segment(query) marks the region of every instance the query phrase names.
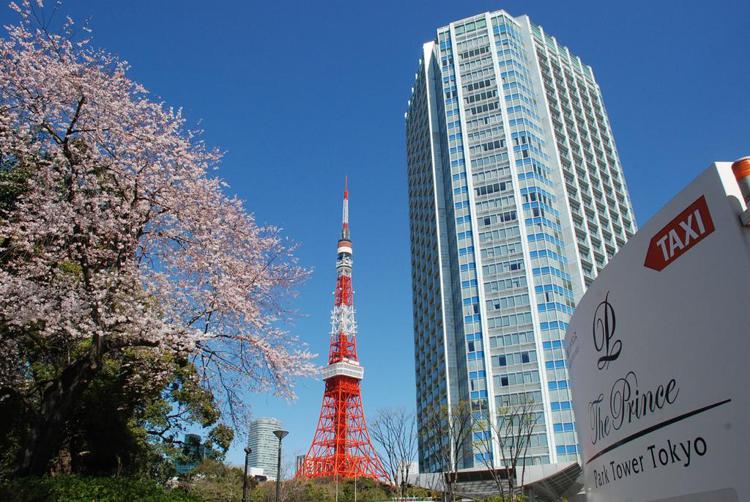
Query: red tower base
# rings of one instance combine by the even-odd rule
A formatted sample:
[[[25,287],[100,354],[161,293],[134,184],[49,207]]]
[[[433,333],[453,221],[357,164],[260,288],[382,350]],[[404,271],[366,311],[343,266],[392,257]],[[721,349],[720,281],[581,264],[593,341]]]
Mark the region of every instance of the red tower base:
[[[386,475],[383,467],[373,448],[366,425],[360,390],[360,381],[355,378],[339,375],[327,379],[319,421],[312,445],[297,476],[307,478],[332,477],[385,479]]]

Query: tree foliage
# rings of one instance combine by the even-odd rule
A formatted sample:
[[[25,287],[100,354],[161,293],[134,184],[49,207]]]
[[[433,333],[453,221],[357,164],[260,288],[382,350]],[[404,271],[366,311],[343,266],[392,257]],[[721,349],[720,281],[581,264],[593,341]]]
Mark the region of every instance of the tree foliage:
[[[66,446],[99,442],[91,417],[108,420],[113,429],[131,427],[134,418],[151,433],[166,435],[181,418],[188,417],[202,425],[217,423],[219,409],[238,424],[244,415],[239,390],[269,390],[291,398],[293,378],[314,373],[310,353],[278,326],[287,314],[282,305],[306,274],[275,227],[259,227],[238,198],[226,195],[223,182],[209,173],[219,165],[221,154],[205,146],[195,131],[188,130],[181,112],[152,99],[144,87],[127,77],[128,64],[74,36],[74,22],[69,19],[57,33],[45,23],[46,16],[25,0],[20,7],[12,4],[22,18],[0,43],[0,406],[17,411],[2,424],[13,429],[20,422],[30,424],[13,446],[19,448],[18,474],[40,474],[50,470],[52,461]],[[212,439],[223,448],[230,439],[226,429],[214,429]],[[112,395],[98,410],[94,398]]]
[[[124,501],[157,502],[200,502],[201,499],[187,493],[183,489],[168,490],[160,486],[155,481],[129,478],[91,477],[66,475],[62,476],[37,478],[31,477],[0,485],[0,499],[9,502],[21,502],[46,500],[55,501],[78,502],[89,502],[94,500],[98,502],[119,502]]]
[[[331,479],[303,480],[294,479],[283,482],[282,490],[282,500],[289,502],[354,502],[356,490],[356,502],[373,502],[387,500],[393,495],[390,488],[370,479],[340,479],[338,483]],[[275,502],[275,482],[266,482],[255,488],[249,497],[251,502]]]
[[[230,467],[212,460],[206,460],[184,479],[180,486],[190,495],[206,501],[219,502],[232,502],[242,500],[242,470],[236,467]],[[340,479],[338,483],[331,479],[302,480],[297,478],[282,481],[281,492],[281,499],[287,502],[355,502],[355,479]],[[357,479],[356,484],[356,502],[370,502],[388,500],[393,494],[391,488],[371,479]],[[253,481],[247,497],[250,502],[275,502],[276,484],[274,480],[260,483]]]
[[[207,459],[189,474],[183,485],[189,494],[201,500],[220,502],[230,502],[242,500],[243,471],[235,467],[230,467],[211,459]]]

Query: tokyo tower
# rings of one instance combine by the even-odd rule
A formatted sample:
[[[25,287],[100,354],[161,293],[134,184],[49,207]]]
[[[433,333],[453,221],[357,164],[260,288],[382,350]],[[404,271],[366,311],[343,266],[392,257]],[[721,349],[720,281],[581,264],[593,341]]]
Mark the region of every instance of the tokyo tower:
[[[328,366],[323,370],[325,388],[319,420],[312,444],[297,475],[306,478],[332,477],[385,479],[386,475],[382,464],[375,452],[367,429],[361,396],[360,385],[365,369],[359,364],[356,345],[356,325],[354,313],[352,282],[352,246],[350,235],[348,213],[348,184],[344,184],[343,217],[341,237],[338,242],[336,267],[337,277],[330,341]]]

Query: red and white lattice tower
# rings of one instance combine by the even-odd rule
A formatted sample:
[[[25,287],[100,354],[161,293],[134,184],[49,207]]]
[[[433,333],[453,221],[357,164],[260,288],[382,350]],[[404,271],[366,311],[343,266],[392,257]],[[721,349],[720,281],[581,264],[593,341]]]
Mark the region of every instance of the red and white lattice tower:
[[[386,475],[382,464],[375,452],[368,433],[362,402],[360,385],[365,369],[359,364],[356,345],[356,325],[354,313],[352,282],[352,252],[348,216],[348,186],[344,185],[343,220],[341,237],[338,242],[336,269],[337,273],[328,365],[323,371],[325,388],[319,420],[312,444],[297,475],[306,478],[332,477],[385,479]]]

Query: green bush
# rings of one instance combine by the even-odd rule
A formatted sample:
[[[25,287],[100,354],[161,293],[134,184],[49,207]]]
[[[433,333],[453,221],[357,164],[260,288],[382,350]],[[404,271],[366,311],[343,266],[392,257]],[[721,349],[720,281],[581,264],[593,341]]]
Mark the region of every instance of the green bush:
[[[197,502],[201,500],[189,495],[181,489],[169,490],[162,487],[153,481],[122,477],[115,478],[105,477],[87,477],[71,475],[38,478],[34,477],[24,478],[4,483],[0,487],[0,500],[11,502],[35,502],[39,501],[64,502],[122,502],[126,501],[163,502]]]
[[[243,476],[243,471],[235,467],[231,467],[212,459],[206,459],[185,477],[182,484],[189,494],[199,500],[210,502],[232,502],[241,500],[242,496]]]

